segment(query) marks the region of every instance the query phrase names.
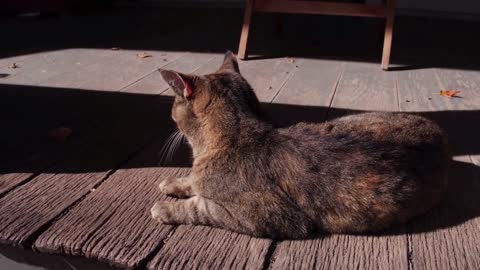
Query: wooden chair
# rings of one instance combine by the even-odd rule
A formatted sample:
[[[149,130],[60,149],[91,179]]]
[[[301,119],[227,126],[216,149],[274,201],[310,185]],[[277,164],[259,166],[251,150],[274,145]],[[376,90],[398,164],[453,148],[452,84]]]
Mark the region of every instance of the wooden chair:
[[[254,12],[298,13],[309,14],[316,14],[365,17],[378,17],[386,19],[384,38],[382,61],[381,65],[382,69],[387,70],[389,65],[392,40],[392,35],[395,12],[395,0],[383,0],[382,4],[369,4],[351,3],[335,2],[291,0],[246,0],[246,5],[243,24],[240,41],[238,55],[240,59],[247,59],[247,44],[252,16]]]

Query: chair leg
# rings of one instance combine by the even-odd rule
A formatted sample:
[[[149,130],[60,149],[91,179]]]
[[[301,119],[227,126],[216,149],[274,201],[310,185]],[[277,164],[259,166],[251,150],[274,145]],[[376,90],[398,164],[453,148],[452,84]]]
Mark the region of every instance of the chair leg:
[[[395,0],[387,0],[386,3],[387,7],[386,22],[384,37],[383,52],[382,58],[382,62],[381,66],[383,70],[388,70],[389,66],[391,50],[392,41],[393,33],[393,29],[395,13]]]
[[[247,0],[246,3],[244,18],[242,29],[239,46],[238,57],[243,60],[247,58],[247,45],[250,27],[251,20],[254,8],[254,0]]]

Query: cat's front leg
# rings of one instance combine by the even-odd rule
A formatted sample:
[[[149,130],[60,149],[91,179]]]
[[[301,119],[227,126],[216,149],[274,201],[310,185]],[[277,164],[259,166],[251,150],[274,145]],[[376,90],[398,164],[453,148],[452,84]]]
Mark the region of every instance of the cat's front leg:
[[[164,201],[155,203],[155,204],[151,209],[151,213],[153,218],[163,224],[182,224],[205,225],[220,227],[232,227],[229,229],[237,229],[230,226],[236,227],[237,222],[233,218],[224,208],[209,200],[199,196],[195,196],[188,199],[171,202]]]
[[[188,177],[184,177],[176,178],[174,177],[168,178],[160,183],[159,186],[158,186],[161,192],[169,196],[171,196],[179,198],[187,198],[193,196],[192,185],[193,181],[191,176],[186,176]]]

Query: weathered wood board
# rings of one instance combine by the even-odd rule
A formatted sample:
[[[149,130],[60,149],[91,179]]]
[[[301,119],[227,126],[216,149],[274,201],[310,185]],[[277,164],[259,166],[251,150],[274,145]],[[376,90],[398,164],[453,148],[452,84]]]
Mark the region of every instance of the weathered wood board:
[[[439,91],[445,88],[445,78],[455,78],[455,76],[440,76],[434,68],[414,71],[402,71],[397,74],[397,81],[400,104],[400,110],[408,112],[416,112],[427,111],[422,114],[436,121],[448,132],[452,151],[455,157],[450,168],[448,191],[442,204],[425,215],[409,222],[407,228],[411,268],[416,269],[476,269],[480,267],[479,250],[480,218],[480,202],[478,195],[480,191],[480,181],[478,171],[478,167],[473,164],[471,158],[466,146],[470,146],[474,151],[476,142],[468,139],[468,133],[465,129],[470,129],[472,133],[478,133],[478,127],[473,126],[466,120],[477,117],[473,111],[471,115],[465,115],[461,110],[467,107],[462,99],[444,97],[439,95]],[[472,92],[464,91],[467,95]]]

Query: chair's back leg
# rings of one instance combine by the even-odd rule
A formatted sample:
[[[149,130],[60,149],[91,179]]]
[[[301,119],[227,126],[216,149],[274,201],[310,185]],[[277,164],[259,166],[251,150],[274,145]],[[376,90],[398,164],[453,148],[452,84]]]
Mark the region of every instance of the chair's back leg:
[[[393,33],[393,29],[395,14],[395,0],[386,0],[387,11],[386,18],[386,23],[384,37],[383,51],[382,58],[382,62],[381,66],[383,70],[388,70],[389,66],[391,50],[392,41]]]
[[[254,0],[246,0],[246,4],[244,18],[242,29],[239,46],[238,57],[241,59],[246,59],[247,57],[247,45],[250,27],[250,25],[253,13],[254,7]]]

